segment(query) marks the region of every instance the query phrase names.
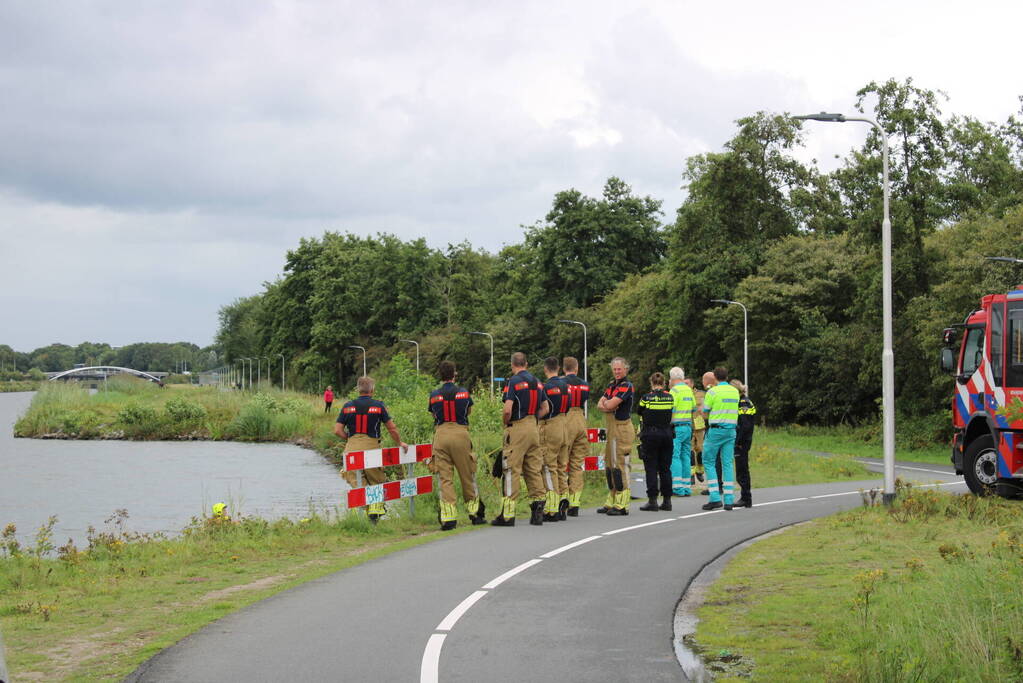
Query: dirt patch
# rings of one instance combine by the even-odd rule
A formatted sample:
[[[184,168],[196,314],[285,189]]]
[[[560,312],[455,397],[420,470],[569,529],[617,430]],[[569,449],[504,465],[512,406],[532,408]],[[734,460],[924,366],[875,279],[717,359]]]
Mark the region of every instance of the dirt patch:
[[[221,589],[209,592],[199,598],[198,603],[219,600],[240,592],[266,589],[293,577],[293,574],[283,574],[270,576],[245,584],[231,586]]]
[[[116,651],[132,649],[134,644],[122,644],[120,637],[124,630],[115,630],[68,638],[58,646],[40,652],[46,659],[51,667],[46,673],[35,672],[30,670],[18,671],[18,681],[47,681],[64,678],[79,668],[83,662],[102,656],[107,656]]]

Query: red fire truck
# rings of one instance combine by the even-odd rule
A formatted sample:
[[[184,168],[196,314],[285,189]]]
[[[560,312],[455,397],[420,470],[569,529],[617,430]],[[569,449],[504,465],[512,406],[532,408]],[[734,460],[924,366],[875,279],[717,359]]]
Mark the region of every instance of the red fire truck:
[[[951,458],[957,474],[962,474],[970,490],[977,495],[997,494],[1006,497],[1023,496],[1023,419],[1007,420],[1004,409],[1012,403],[1023,401],[1023,286],[1007,293],[983,296],[979,309],[967,315],[963,324],[945,329],[941,363],[943,370],[955,374],[955,390],[952,403],[954,433]],[[960,328],[964,330],[958,352],[955,347]]]

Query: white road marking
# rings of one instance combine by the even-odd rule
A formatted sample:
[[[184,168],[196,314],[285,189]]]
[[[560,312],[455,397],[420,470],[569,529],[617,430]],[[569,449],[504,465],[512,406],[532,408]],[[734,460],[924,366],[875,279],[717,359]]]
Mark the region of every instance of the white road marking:
[[[581,545],[601,538],[601,536],[592,536],[580,540],[560,547],[547,553],[540,555],[540,559],[548,559],[568,550],[572,549]]]
[[[461,616],[479,600],[483,597],[487,595],[487,591],[479,590],[471,594],[450,612],[435,629],[438,631],[450,631]]]
[[[420,683],[438,683],[439,677],[439,659],[443,643],[446,637],[444,634],[433,634],[428,641],[423,657],[421,666]]]
[[[635,525],[605,532],[599,536],[591,536],[555,549],[537,558],[532,559],[500,575],[469,596],[448,614],[435,630],[440,631],[449,631],[464,614],[490,590],[495,588],[507,580],[547,559],[600,538],[632,530],[648,527],[673,521],[693,518],[723,512],[721,508],[713,510],[695,513]],[[447,635],[440,633],[433,633],[428,641],[422,659],[420,683],[437,683],[439,679],[439,662],[442,646]],[[758,503],[757,507],[846,495],[855,495],[861,491],[849,491],[844,492]],[[964,480],[919,486],[924,487],[964,485]],[[938,473],[948,475],[947,471]]]
[[[852,495],[860,492],[858,491],[853,491],[851,492],[846,492],[827,494],[819,495],[815,496],[811,496],[810,499],[817,499],[833,497],[839,496]]]
[[[491,589],[495,588],[507,580],[541,562],[541,559],[532,559],[512,569],[497,577],[482,587],[484,589]]]

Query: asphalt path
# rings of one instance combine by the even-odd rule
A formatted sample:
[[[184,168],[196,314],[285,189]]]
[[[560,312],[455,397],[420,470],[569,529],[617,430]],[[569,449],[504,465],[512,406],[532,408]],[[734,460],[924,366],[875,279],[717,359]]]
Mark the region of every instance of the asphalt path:
[[[690,580],[708,563],[738,543],[780,527],[862,505],[860,490],[881,487],[880,480],[755,489],[753,509],[701,511],[707,497],[675,498],[673,512],[640,512],[634,504],[630,516],[610,518],[585,509],[579,517],[534,528],[520,519],[516,528],[482,528],[384,556],[289,590],[223,618],[148,660],[127,681],[444,681],[621,680],[676,681],[685,679],[674,653],[672,628],[676,605]],[[948,466],[899,462],[897,476],[955,491],[966,489]]]

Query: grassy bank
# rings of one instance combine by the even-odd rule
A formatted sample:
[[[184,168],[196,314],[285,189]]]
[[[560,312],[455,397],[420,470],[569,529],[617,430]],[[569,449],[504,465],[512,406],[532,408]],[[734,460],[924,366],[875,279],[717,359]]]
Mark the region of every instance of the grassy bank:
[[[955,680],[1002,681],[1023,679],[1023,602],[1018,599],[1023,576],[1023,507],[1018,502],[953,495],[929,489],[904,489],[893,508],[863,508],[818,520],[756,543],[736,557],[713,586],[699,615],[696,645],[723,670],[722,680],[746,678],[765,680],[906,681]]]
[[[856,457],[882,458],[881,428],[865,427],[810,427],[792,425],[786,427],[765,429],[757,428],[753,441],[781,448],[826,452]],[[936,442],[926,438],[901,435],[897,427],[896,459],[906,461],[926,462],[945,465],[950,465],[950,445],[946,442]]]
[[[0,393],[21,392],[25,392],[36,391],[40,386],[41,382],[30,380],[11,380],[9,381],[0,381]]]

